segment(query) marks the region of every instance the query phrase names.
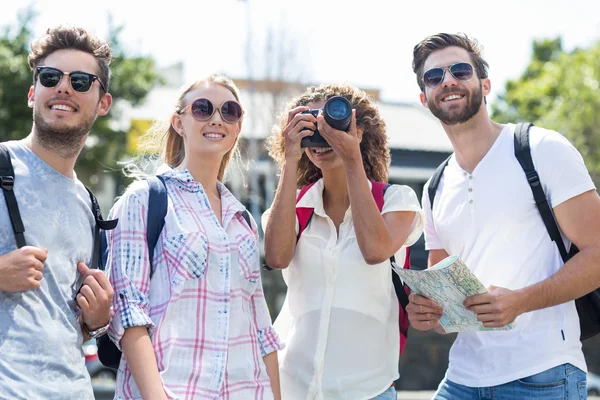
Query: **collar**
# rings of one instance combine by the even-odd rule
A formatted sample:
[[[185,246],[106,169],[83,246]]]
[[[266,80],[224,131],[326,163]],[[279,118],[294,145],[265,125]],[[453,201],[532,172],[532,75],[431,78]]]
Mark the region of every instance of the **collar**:
[[[206,193],[201,183],[197,181],[195,181],[188,169],[176,169],[169,166],[168,169],[159,174],[161,175],[181,190],[190,193],[201,193],[202,197],[206,197]],[[246,210],[245,206],[236,199],[235,197],[223,183],[217,181],[217,188],[219,191],[221,198],[222,205],[221,206],[223,210],[227,209],[229,214],[233,214],[240,213]]]

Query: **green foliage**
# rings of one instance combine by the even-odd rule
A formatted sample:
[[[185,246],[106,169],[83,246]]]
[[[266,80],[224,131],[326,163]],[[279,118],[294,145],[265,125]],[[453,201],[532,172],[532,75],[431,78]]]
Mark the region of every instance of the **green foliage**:
[[[565,135],[583,155],[589,171],[596,184],[600,184],[600,111],[600,67],[600,40],[586,49],[576,49],[571,52],[565,52],[562,48],[560,39],[534,42],[532,59],[530,64],[519,79],[507,82],[504,93],[496,104],[492,105],[492,118],[500,122],[531,121],[546,128],[556,130]]]
[[[120,170],[116,163],[126,155],[126,132],[120,124],[115,124],[121,117],[120,103],[125,102],[135,106],[142,102],[153,87],[163,82],[157,71],[154,60],[149,57],[128,55],[119,38],[122,27],[113,25],[109,17],[108,23],[109,31],[107,39],[111,47],[113,58],[111,65],[112,75],[109,92],[113,95],[113,105],[108,115],[97,119],[80,157],[76,168],[79,178],[93,189],[101,179],[101,172]],[[30,42],[34,39],[30,28],[36,14],[28,8],[19,15],[16,27],[6,27],[0,39],[0,141],[25,138],[31,130],[32,122],[32,110],[27,107],[27,93],[32,83],[33,75],[27,63]]]

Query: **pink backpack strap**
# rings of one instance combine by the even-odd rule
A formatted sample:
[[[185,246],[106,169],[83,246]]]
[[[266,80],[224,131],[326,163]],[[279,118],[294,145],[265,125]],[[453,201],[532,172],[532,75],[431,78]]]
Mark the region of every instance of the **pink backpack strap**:
[[[372,195],[379,210],[381,212],[383,208],[384,202],[384,195],[385,191],[390,185],[386,183],[374,181],[371,181],[372,187],[371,189]]]
[[[306,228],[311,219],[314,212],[314,208],[306,207],[296,207],[296,214],[299,225],[299,229],[296,240],[298,242],[302,233]],[[310,184],[303,187],[300,191],[298,195],[296,201],[296,205],[302,199],[307,192],[316,182]]]

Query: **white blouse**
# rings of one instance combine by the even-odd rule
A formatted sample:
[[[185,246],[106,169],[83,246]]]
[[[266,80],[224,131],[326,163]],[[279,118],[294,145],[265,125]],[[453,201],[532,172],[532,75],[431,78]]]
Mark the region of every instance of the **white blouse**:
[[[375,265],[368,265],[361,254],[357,241],[350,208],[346,211],[338,236],[334,223],[325,213],[322,199],[323,181],[319,180],[298,203],[299,207],[314,207],[314,214],[308,226],[302,234],[289,267],[283,271],[283,278],[289,288],[281,311],[274,324],[275,329],[287,346],[279,355],[281,388],[283,399],[369,399],[385,391],[398,377],[399,348],[398,303],[393,286],[390,261]],[[411,231],[404,245],[396,254],[397,264],[403,265],[405,258],[405,247],[414,244],[423,232],[424,216],[415,192],[409,186],[391,185],[385,193],[382,214],[399,211],[417,212]],[[270,209],[262,215],[263,230],[266,226]]]

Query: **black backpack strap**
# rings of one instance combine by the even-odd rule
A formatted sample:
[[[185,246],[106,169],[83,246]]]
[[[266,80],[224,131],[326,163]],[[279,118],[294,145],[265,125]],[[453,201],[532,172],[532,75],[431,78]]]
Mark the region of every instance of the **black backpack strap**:
[[[404,288],[404,285],[398,274],[394,272],[393,267],[391,271],[392,275],[392,279],[395,292],[401,306],[405,310],[409,302],[408,296]],[[383,191],[383,196],[385,196],[385,193],[391,185],[389,183],[384,186]],[[390,262],[395,262],[395,255],[390,256]],[[409,257],[410,252],[407,248],[407,257]]]
[[[514,147],[515,155],[525,173],[528,182],[532,191],[535,202],[551,239],[557,246],[564,262],[568,261],[570,256],[567,252],[551,208],[542,187],[539,176],[534,167],[531,155],[529,136],[529,130],[533,123],[518,123],[515,128],[514,141]]]
[[[242,215],[244,219],[247,223],[250,228],[252,229],[252,226],[250,216],[247,210],[244,210],[242,213]]]
[[[100,230],[113,230],[117,225],[119,219],[109,220],[103,220],[102,213],[98,202],[92,191],[87,186],[86,189],[90,197],[92,208],[95,220],[94,237],[92,259],[90,266],[93,269],[100,269],[104,270],[104,266],[101,261],[103,259],[103,255],[101,254],[103,246],[103,242],[107,241]]]
[[[147,234],[146,236],[150,266],[150,277],[154,274],[153,257],[156,245],[161,232],[164,226],[168,205],[168,196],[165,182],[163,177],[160,175],[146,178],[149,185],[149,197],[147,221]]]
[[[25,229],[21,218],[16,197],[13,190],[14,186],[15,174],[8,149],[4,144],[0,144],[0,185],[3,191],[14,234],[17,247],[20,248],[26,246],[26,243],[24,233]]]
[[[8,149],[4,144],[0,144],[0,184],[6,200],[6,205],[15,236],[15,242],[17,243],[17,247],[20,248],[27,245],[25,238],[25,227],[19,211],[19,206],[13,190],[15,185],[15,171],[13,168]]]
[[[428,188],[428,194],[430,202],[431,210],[433,210],[434,199],[436,195],[437,189],[441,180],[444,170],[448,164],[450,159],[453,156],[451,155],[439,165],[432,176]]]

